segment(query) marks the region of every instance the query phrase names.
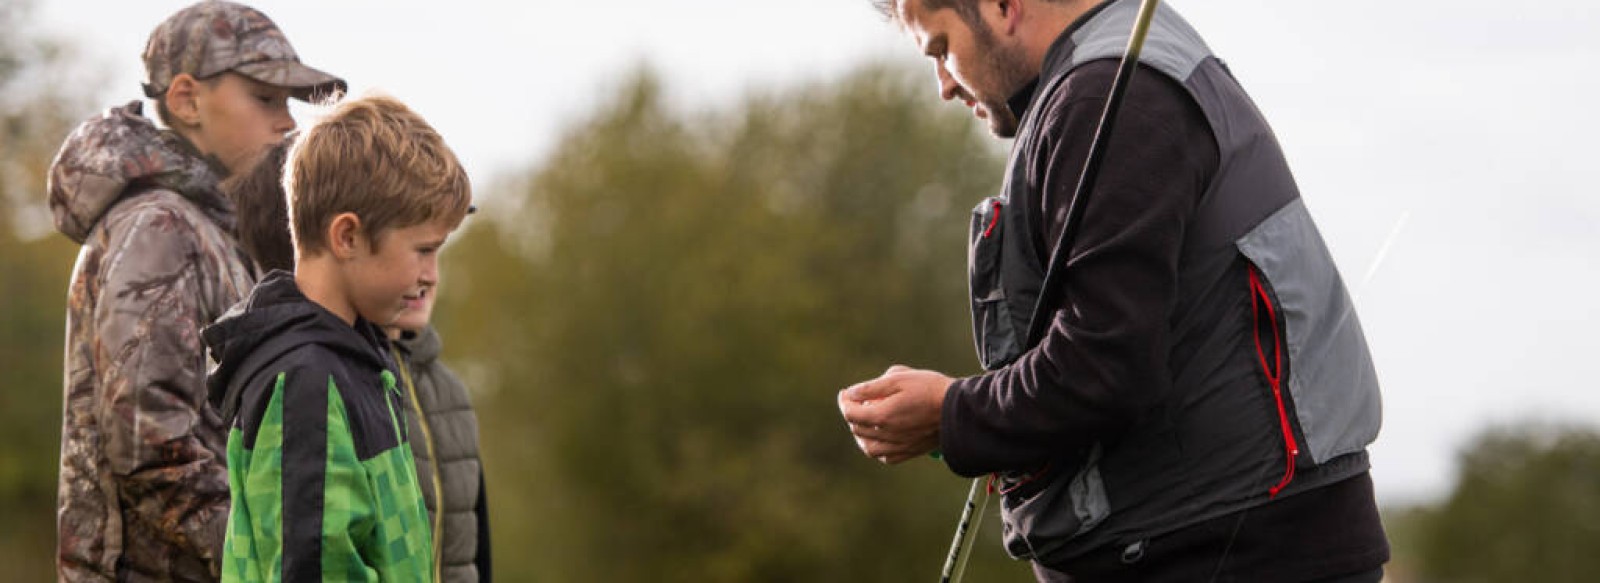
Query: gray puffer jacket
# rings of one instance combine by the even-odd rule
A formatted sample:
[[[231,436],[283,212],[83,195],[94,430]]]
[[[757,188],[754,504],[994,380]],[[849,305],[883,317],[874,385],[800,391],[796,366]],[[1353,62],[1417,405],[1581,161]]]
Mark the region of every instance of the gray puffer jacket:
[[[435,543],[435,564],[440,570],[439,581],[454,583],[490,581],[487,509],[479,449],[478,422],[467,391],[462,381],[438,360],[443,343],[431,325],[419,333],[407,333],[391,344],[392,356],[399,365],[406,404],[406,421]]]

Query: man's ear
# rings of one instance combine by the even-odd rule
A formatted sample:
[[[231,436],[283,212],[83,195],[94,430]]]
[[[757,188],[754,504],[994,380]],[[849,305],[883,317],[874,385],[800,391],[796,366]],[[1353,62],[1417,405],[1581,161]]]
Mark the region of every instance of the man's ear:
[[[202,84],[187,72],[175,76],[164,95],[163,100],[173,123],[188,127],[198,127],[200,123],[198,100],[203,89]]]
[[[992,29],[1005,36],[1014,35],[1019,27],[1025,9],[1023,0],[993,0],[993,20],[989,23]]]
[[[328,249],[337,260],[349,260],[355,258],[361,250],[366,249],[367,243],[360,218],[355,213],[345,212],[337,215],[330,221],[327,233]]]

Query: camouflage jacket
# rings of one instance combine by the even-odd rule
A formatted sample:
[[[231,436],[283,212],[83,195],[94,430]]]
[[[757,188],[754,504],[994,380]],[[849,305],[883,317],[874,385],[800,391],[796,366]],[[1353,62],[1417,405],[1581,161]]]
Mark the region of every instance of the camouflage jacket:
[[[58,574],[61,580],[216,580],[229,505],[225,450],[227,428],[206,398],[206,364],[199,331],[247,294],[255,278],[235,240],[233,206],[217,187],[221,171],[175,134],[160,130],[142,116],[139,101],[87,120],[66,139],[49,172],[49,201],[58,231],[82,245],[69,287],[57,535]]]

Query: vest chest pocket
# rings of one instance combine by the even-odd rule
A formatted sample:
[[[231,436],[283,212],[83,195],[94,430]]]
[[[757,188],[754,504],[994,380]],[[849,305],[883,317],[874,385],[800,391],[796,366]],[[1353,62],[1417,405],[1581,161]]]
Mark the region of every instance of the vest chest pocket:
[[[1007,201],[1004,197],[994,196],[986,199],[973,209],[969,233],[969,295],[975,345],[980,362],[985,370],[994,370],[1004,366],[1021,355],[1021,342],[1001,279]]]

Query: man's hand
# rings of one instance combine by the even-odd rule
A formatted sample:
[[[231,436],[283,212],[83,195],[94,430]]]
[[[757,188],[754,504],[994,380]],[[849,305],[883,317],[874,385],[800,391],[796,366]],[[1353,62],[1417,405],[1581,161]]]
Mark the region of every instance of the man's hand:
[[[838,392],[838,402],[841,412],[860,448],[866,455],[888,464],[896,464],[928,453],[938,446],[942,406],[946,392],[953,381],[941,373],[895,365],[878,378],[857,384]]]

